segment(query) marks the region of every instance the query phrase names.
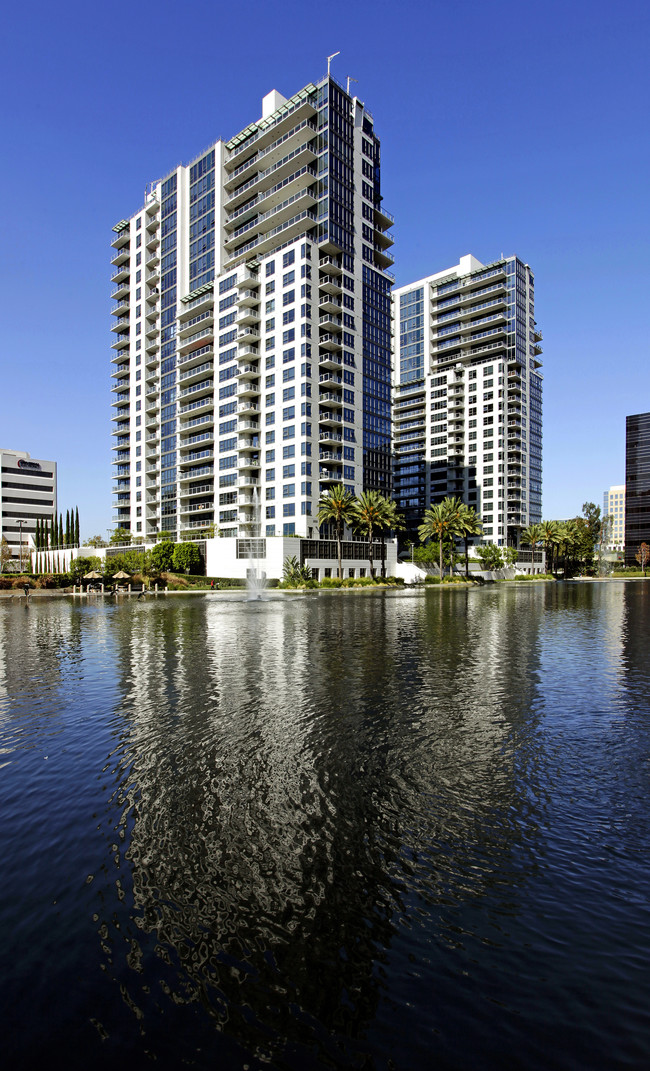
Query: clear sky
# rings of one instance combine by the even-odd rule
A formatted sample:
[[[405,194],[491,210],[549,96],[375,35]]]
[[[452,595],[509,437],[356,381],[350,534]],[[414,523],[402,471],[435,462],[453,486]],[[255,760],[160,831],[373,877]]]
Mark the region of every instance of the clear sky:
[[[601,503],[604,487],[624,481],[625,414],[650,410],[648,371],[648,232],[650,3],[632,0],[616,5],[599,0],[456,2],[330,0],[326,5],[212,2],[100,4],[37,1],[4,9],[1,84],[0,258],[0,445],[59,461],[59,507],[80,506],[82,537],[111,528],[110,461],[110,232],[113,224],[141,207],[145,185],[192,158],[219,136],[229,138],[261,114],[261,97],[274,87],[287,96],[326,73],[326,55],[340,49],[331,71],[343,83],[347,75],[373,115],[382,146],[383,205],[395,215],[397,286],[452,265],[467,251],[485,262],[514,253],[530,264],[536,275],[536,318],[544,333],[544,517],[574,516],[586,498]]]

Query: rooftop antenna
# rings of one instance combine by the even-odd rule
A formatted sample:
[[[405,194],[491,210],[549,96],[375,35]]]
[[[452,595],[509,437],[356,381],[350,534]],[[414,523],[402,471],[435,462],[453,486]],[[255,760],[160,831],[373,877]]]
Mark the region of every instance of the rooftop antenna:
[[[358,80],[348,75],[347,78],[347,91],[348,97],[350,94],[350,83],[353,82],[358,83]]]
[[[328,65],[327,70],[328,78],[330,74],[330,69],[331,61],[332,59],[341,54],[340,51],[338,51],[327,57],[327,61]]]

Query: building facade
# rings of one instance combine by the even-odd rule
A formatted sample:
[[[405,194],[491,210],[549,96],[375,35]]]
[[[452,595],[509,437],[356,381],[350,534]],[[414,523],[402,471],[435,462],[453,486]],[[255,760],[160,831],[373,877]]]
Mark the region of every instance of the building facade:
[[[541,520],[542,472],[542,415],[541,334],[534,318],[534,277],[530,267],[513,256],[485,265],[469,254],[455,266],[393,291],[395,337],[393,379],[394,495],[411,534],[416,534],[426,507],[454,495],[476,509],[483,522],[482,540],[500,545],[518,545],[521,529]]]
[[[381,207],[380,146],[369,111],[329,76],[286,99],[274,90],[263,99],[263,116],[227,142],[218,141],[187,166],[181,166],[150,186],[142,209],[113,227],[113,349],[114,524],[148,540],[163,530],[175,538],[201,531],[229,537],[298,535],[318,539],[317,506],[320,493],[340,482],[356,494],[369,488],[390,492],[390,254],[392,217]]]
[[[642,541],[650,545],[650,412],[626,417],[626,472],[625,495],[625,561],[627,565],[636,565],[636,554]]]
[[[37,521],[51,522],[57,511],[57,462],[33,458],[26,451],[0,450],[0,539],[4,537],[9,545],[13,559],[19,562],[22,555],[23,560],[33,544]]]
[[[614,485],[604,492],[603,499],[603,518],[607,517],[611,518],[608,531],[607,548],[614,550],[623,550],[625,543],[625,485]]]

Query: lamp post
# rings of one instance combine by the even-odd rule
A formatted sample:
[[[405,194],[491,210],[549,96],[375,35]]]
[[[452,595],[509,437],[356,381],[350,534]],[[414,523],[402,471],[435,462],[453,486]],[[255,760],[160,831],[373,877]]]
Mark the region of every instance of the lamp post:
[[[20,571],[22,574],[23,552],[22,527],[25,522],[22,518],[18,520],[20,533],[19,538],[19,551]]]

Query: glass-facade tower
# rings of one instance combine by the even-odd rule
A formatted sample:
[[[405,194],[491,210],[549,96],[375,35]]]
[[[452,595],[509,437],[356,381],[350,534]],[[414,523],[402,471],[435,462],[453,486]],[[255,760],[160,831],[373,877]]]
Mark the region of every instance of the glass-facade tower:
[[[542,417],[541,334],[534,318],[534,277],[530,267],[513,256],[485,265],[469,254],[454,267],[395,290],[393,297],[395,317],[393,407],[395,497],[413,538],[427,507],[454,495],[475,508],[483,523],[482,540],[502,545],[518,545],[521,528],[541,520],[542,467]]]

